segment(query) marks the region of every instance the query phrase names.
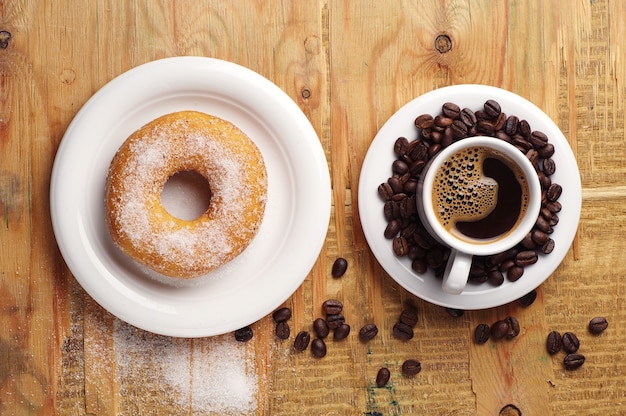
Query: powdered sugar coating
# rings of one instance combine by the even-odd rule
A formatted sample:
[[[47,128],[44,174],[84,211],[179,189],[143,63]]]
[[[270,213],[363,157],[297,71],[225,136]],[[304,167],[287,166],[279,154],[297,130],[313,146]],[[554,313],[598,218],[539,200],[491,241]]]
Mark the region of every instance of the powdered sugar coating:
[[[149,123],[131,135],[118,151],[110,166],[106,193],[107,223],[114,242],[133,259],[164,275],[172,277],[195,277],[205,274],[231,260],[247,247],[260,225],[264,213],[267,191],[267,175],[261,154],[252,141],[234,125],[222,119],[198,112],[186,111],[165,115]],[[195,171],[207,178],[211,191],[211,202],[206,212],[193,221],[179,219],[169,214],[161,204],[160,196],[164,185],[172,174],[189,170]]]

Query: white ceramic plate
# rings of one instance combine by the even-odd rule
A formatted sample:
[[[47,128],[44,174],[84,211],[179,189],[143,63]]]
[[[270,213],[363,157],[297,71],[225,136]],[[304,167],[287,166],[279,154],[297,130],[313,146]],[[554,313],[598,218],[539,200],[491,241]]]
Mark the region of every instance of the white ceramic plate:
[[[432,303],[447,307],[470,310],[500,306],[519,298],[537,287],[549,277],[563,260],[573,241],[579,220],[581,208],[581,184],[577,163],[567,140],[553,121],[536,106],[527,100],[508,91],[493,87],[480,85],[456,85],[435,90],[421,96],[408,103],[400,109],[383,125],[371,144],[362,167],[359,188],[359,211],[365,236],[373,253],[386,272],[399,284],[411,293]],[[555,249],[550,255],[541,255],[537,264],[525,268],[525,273],[517,282],[506,282],[497,288],[486,283],[481,285],[469,284],[460,295],[449,295],[442,290],[441,283],[430,270],[425,274],[418,274],[413,271],[407,258],[398,258],[393,254],[391,242],[382,236],[387,223],[383,214],[383,202],[378,195],[377,187],[391,176],[391,165],[394,160],[393,146],[397,137],[404,136],[411,140],[417,135],[413,120],[422,113],[438,114],[444,102],[454,102],[462,108],[481,109],[487,99],[494,99],[500,103],[503,112],[515,115],[529,122],[533,130],[540,130],[547,134],[551,143],[555,146],[554,160],[558,169],[551,179],[564,188],[559,200],[564,208],[559,214],[559,222],[554,228],[554,232],[551,236],[555,242]]]
[[[330,181],[327,163],[317,135],[308,120],[295,103],[278,87],[257,73],[235,64],[210,58],[178,57],[151,62],[124,73],[107,84],[86,103],[69,126],[56,155],[51,182],[51,212],[54,230],[60,250],[69,268],[82,286],[99,304],[124,321],[148,331],[171,336],[190,337],[210,336],[232,331],[254,322],[269,313],[287,299],[299,286],[313,267],[325,239],[330,216]],[[207,112],[233,122],[255,142],[263,154],[268,173],[268,200],[262,226],[249,247],[233,261],[199,280],[197,285],[172,286],[150,278],[145,270],[132,261],[113,245],[105,225],[103,204],[106,170],[116,150],[133,131],[160,115],[187,109]]]

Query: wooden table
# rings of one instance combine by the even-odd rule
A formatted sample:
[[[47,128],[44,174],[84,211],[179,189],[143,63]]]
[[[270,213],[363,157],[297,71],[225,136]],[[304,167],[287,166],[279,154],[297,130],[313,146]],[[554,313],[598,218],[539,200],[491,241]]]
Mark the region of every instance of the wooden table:
[[[622,308],[626,217],[625,103],[626,83],[626,3],[619,1],[347,1],[76,1],[33,2],[17,1],[0,2],[0,212],[0,413],[8,415],[155,415],[204,414],[319,415],[489,415],[506,414],[543,415],[626,414],[626,338],[626,309]],[[327,157],[332,180],[332,214],[325,244],[311,273],[284,305],[292,309],[290,340],[275,339],[272,317],[263,317],[252,325],[255,335],[248,343],[236,343],[232,334],[202,339],[169,338],[141,331],[116,319],[93,301],[72,277],[57,249],[49,215],[49,181],[55,151],[76,111],[103,85],[126,70],[156,59],[182,55],[199,55],[223,59],[248,67],[273,81],[297,103],[314,126]],[[578,159],[583,188],[583,206],[577,237],[563,263],[539,289],[536,302],[526,309],[516,303],[452,317],[441,307],[424,302],[405,291],[381,269],[368,247],[359,222],[356,191],[363,157],[380,126],[403,104],[434,88],[461,83],[481,83],[505,88],[534,102],[560,126]],[[328,341],[328,355],[321,359],[291,349],[296,331],[310,328],[326,298],[342,299],[352,332],[343,342]],[[544,340],[551,330],[576,332],[587,362],[576,371],[563,370],[562,355],[548,356]],[[476,346],[471,340],[474,326],[513,314],[521,323],[521,334],[513,340]],[[416,305],[419,315],[414,338],[406,343],[393,338],[391,329],[406,304]],[[365,345],[355,333],[365,322],[376,322],[380,335]],[[587,324],[593,316],[606,316],[609,328],[597,337],[588,333]],[[419,359],[423,370],[414,377],[401,376],[400,365],[407,358]],[[348,272],[340,279],[330,278],[331,263],[340,255],[349,261]],[[385,365],[391,372],[391,382],[384,388],[375,387],[376,371]],[[452,47],[436,40],[446,34]]]

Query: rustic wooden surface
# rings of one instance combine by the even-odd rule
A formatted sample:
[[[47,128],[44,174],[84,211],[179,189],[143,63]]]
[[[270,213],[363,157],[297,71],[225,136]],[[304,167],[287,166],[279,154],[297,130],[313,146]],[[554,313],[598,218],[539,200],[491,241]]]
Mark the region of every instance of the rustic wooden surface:
[[[625,95],[626,91],[626,3],[622,1],[327,1],[63,1],[37,2],[16,0],[0,2],[0,208],[0,412],[4,415],[178,415],[182,414],[335,415],[497,415],[509,403],[526,415],[626,414],[626,309],[622,308],[626,217]],[[242,64],[275,82],[299,105],[315,127],[326,153],[332,177],[333,207],[326,242],[310,275],[285,305],[293,309],[290,340],[275,340],[270,316],[252,325],[256,335],[248,344],[235,343],[231,334],[207,339],[173,339],[137,330],[111,316],[86,295],[67,270],[57,250],[49,219],[48,184],[55,151],[69,123],[86,100],[108,81],[132,67],[159,58],[183,55],[211,56]],[[468,312],[457,318],[407,293],[382,271],[370,252],[359,223],[356,192],[362,160],[378,128],[405,102],[435,88],[458,83],[480,83],[506,88],[536,103],[562,128],[578,159],[583,187],[583,210],[576,240],[561,266],[539,290],[538,300],[526,310],[514,304],[484,311]],[[320,304],[328,297],[342,299],[353,334],[342,342],[329,341],[327,357],[320,359],[291,350],[294,335],[321,315]],[[563,371],[562,356],[549,357],[543,346],[549,330],[577,332],[588,362],[576,371]],[[522,324],[522,334],[512,341],[476,346],[470,341],[474,325],[514,314]],[[391,337],[391,327],[405,304],[413,304],[420,310],[415,339],[403,343]],[[379,336],[365,346],[353,333],[370,320],[380,326]],[[609,318],[609,330],[597,337],[586,333],[587,321],[598,314]],[[405,358],[419,358],[424,370],[414,378],[403,377],[398,368]],[[349,259],[348,273],[339,280],[330,279],[330,265],[339,255]],[[376,371],[383,365],[391,368],[391,382],[386,388],[375,388]],[[446,33],[453,43],[447,54],[435,50],[435,38]]]

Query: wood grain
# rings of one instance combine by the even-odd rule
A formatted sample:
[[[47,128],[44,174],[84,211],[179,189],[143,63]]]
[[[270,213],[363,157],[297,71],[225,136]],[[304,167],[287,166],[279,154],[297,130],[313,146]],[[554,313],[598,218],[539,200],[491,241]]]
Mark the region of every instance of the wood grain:
[[[626,412],[625,326],[623,267],[626,188],[625,138],[626,38],[624,1],[534,0],[523,2],[440,0],[378,2],[366,1],[155,1],[141,0],[32,2],[17,0],[0,3],[0,213],[0,414],[116,415],[243,414],[272,415],[314,414],[331,415],[497,415],[506,405],[513,405],[525,415],[620,414]],[[271,316],[253,323],[254,339],[247,343],[237,343],[230,334],[206,339],[178,339],[151,334],[121,322],[97,305],[74,279],[57,250],[49,216],[49,181],[54,155],[66,129],[78,110],[99,88],[128,69],[156,59],[184,55],[210,56],[241,64],[272,80],[295,101],[311,122],[325,151],[332,180],[332,214],[319,259],[299,289],[284,304],[293,310],[290,339],[277,340]],[[545,111],[561,127],[578,160],[583,187],[583,210],[576,240],[562,264],[539,289],[537,301],[527,309],[515,303],[452,318],[444,309],[410,295],[384,272],[370,251],[360,225],[357,191],[361,164],[377,130],[401,105],[434,88],[461,83],[478,83],[498,86],[524,96]],[[327,298],[341,299],[352,334],[343,341],[327,339],[328,355],[321,359],[293,350],[293,339],[300,330],[311,331],[314,318],[322,317],[321,303]],[[550,330],[576,332],[588,361],[576,372],[563,369],[563,352],[550,357],[545,350],[545,338]],[[492,323],[509,315],[517,316],[523,331],[514,339],[475,345],[470,338],[477,323]],[[413,306],[420,312],[413,339],[404,342],[393,338],[392,328],[403,308]],[[607,316],[610,328],[598,337],[587,333],[586,323],[595,315]],[[400,366],[408,358],[420,359],[423,369],[415,378],[401,375]],[[349,261],[348,272],[339,280],[329,276],[333,261],[341,255]],[[358,339],[357,331],[365,323],[376,323],[379,335],[365,344]],[[376,372],[383,366],[390,368],[391,380],[385,388],[375,387]],[[448,52],[436,49],[450,40]],[[217,383],[215,374],[228,374]]]

